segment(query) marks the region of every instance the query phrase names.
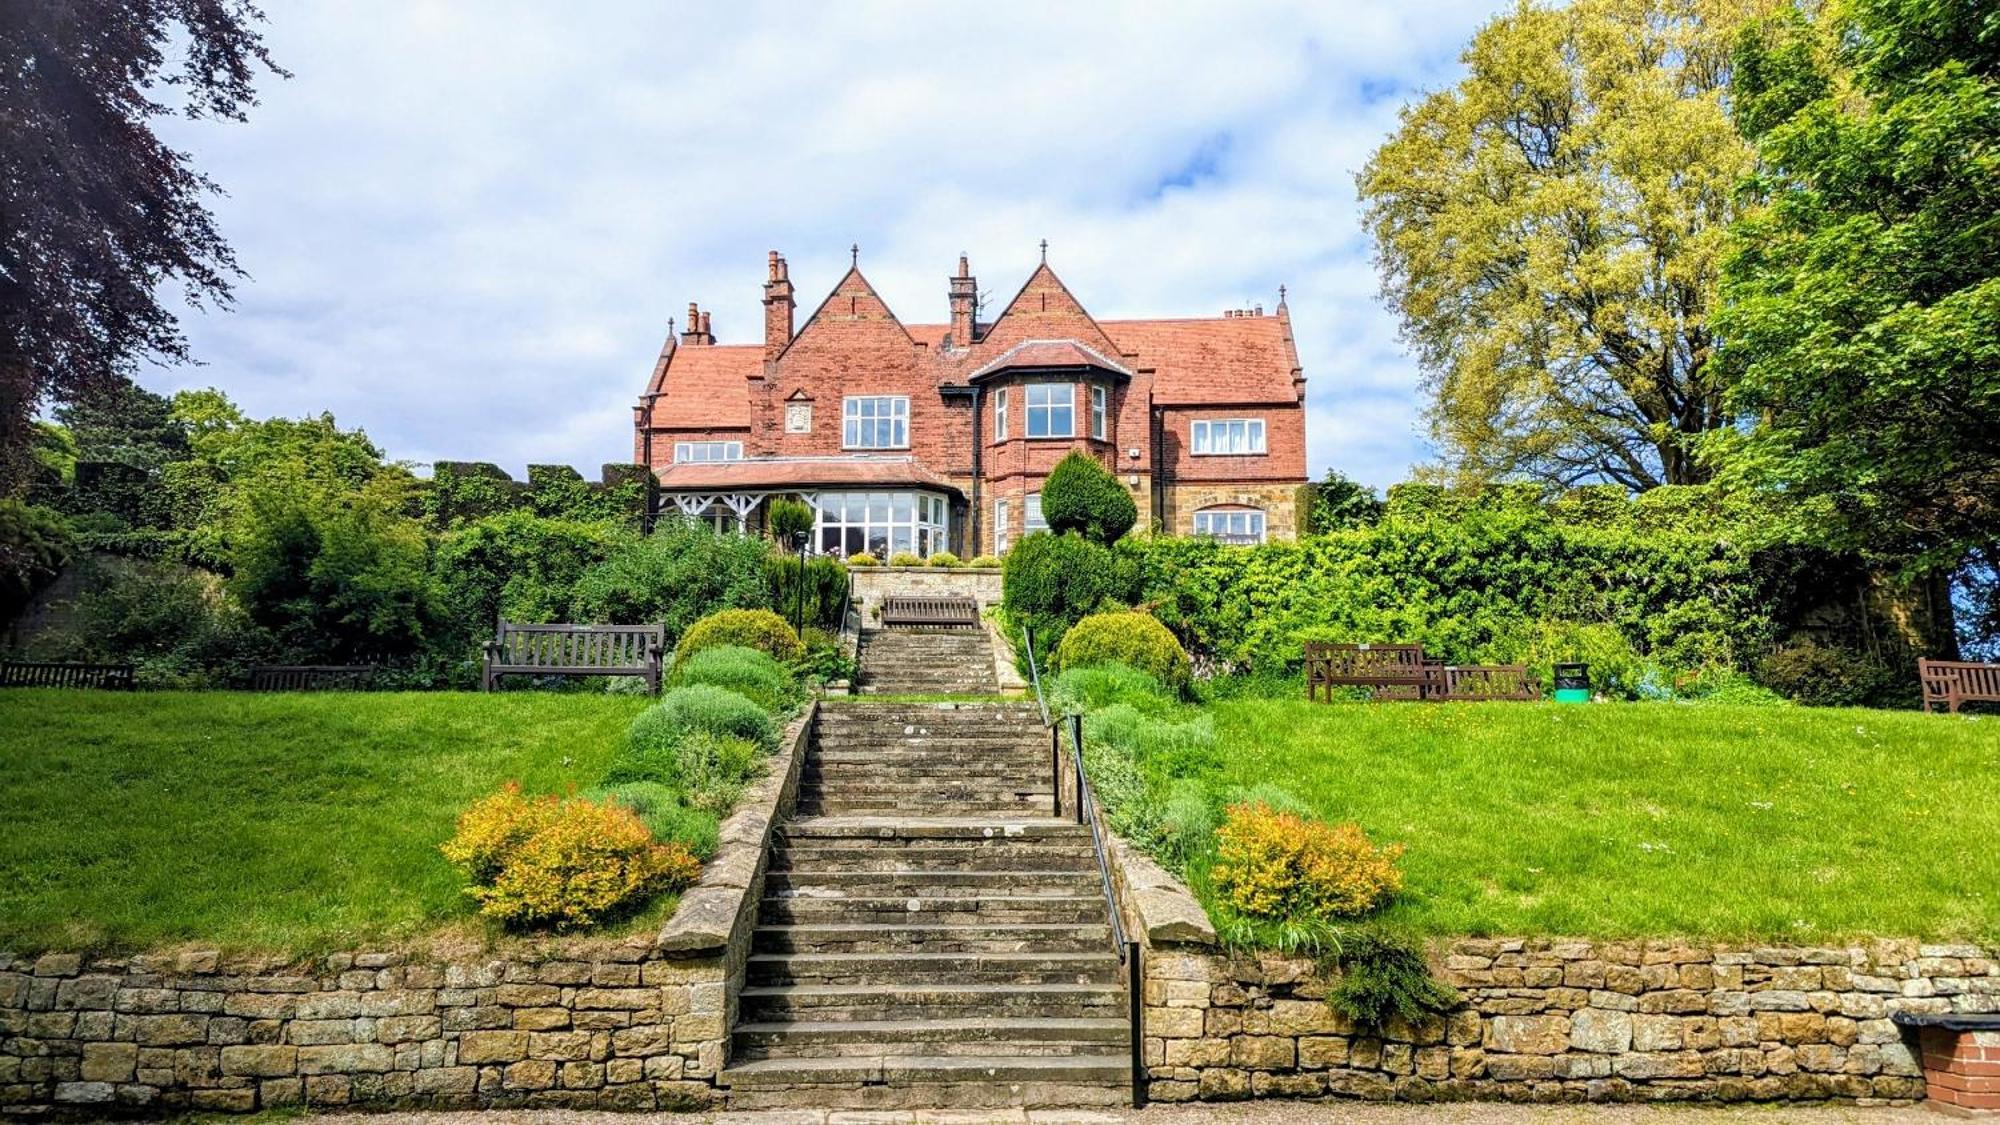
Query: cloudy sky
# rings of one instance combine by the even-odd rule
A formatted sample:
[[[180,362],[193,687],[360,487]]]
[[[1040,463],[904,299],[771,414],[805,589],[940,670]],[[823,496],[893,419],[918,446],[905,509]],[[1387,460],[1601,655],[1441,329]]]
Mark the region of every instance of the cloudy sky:
[[[629,457],[630,413],[673,316],[700,300],[722,343],[759,339],[764,254],[783,250],[808,311],[831,288],[856,241],[864,270],[904,320],[945,320],[946,275],[964,250],[996,308],[1013,295],[1048,238],[1051,264],[1099,317],[1204,315],[1275,299],[1285,283],[1310,390],[1312,472],[1336,467],[1374,485],[1395,481],[1424,456],[1414,369],[1381,305],[1352,180],[1408,98],[1455,80],[1459,49],[1497,0],[1310,0],[1295,4],[660,3],[656,1],[266,0],[269,46],[293,79],[271,80],[248,125],[173,124],[168,133],[228,190],[215,206],[248,274],[232,310],[187,319],[201,366],[147,372],[155,390],[217,384],[256,415],[331,412],[371,433],[393,458],[494,460],[519,477],[529,461],[594,466]]]

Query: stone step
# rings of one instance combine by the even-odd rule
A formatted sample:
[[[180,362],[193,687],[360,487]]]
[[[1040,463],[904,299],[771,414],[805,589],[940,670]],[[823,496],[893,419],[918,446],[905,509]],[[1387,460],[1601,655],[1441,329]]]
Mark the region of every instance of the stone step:
[[[817,762],[807,766],[801,773],[802,780],[823,783],[872,785],[891,780],[924,783],[952,780],[968,782],[1013,784],[1040,782],[1045,788],[1053,783],[1054,777],[1042,755],[1026,758],[1016,755],[1012,760],[969,756],[954,763],[948,755],[941,755],[904,764],[874,761]]]
[[[892,791],[870,791],[865,787],[842,787],[829,792],[818,787],[801,786],[798,797],[799,810],[808,815],[973,811],[1006,815],[1050,815],[1053,811],[1053,796],[1046,792],[1039,794],[955,786],[909,787]]]
[[[794,984],[745,986],[739,993],[739,1020],[750,1023],[787,1021],[795,1019],[842,1020],[974,1019],[1031,1016],[1038,1018],[1120,1018],[1127,1015],[1122,987],[1115,984],[1035,984],[996,983],[928,985],[871,983],[867,984]]]
[[[1130,1048],[1129,1025],[1123,1018],[1044,1019],[1031,1017],[1014,1019],[801,1021],[739,1024],[733,1034],[733,1059],[748,1061],[765,1058],[993,1055],[1002,1051],[1010,1057],[1098,1054]]]
[[[857,953],[813,952],[752,954],[747,961],[747,985],[754,986],[793,984],[931,986],[944,987],[968,984],[1005,983],[1024,985],[1065,984],[1117,984],[1120,980],[1118,958],[1106,948],[1098,952],[1045,953],[1041,952],[984,953]]]
[[[732,1110],[789,1109],[843,1109],[869,1111],[1076,1107],[1110,1107],[1129,1103],[1129,1058],[1123,1053],[1058,1057],[906,1055],[752,1060],[723,1070],[718,1080],[730,1088],[729,1103]]]
[[[921,702],[842,700],[836,698],[826,702],[817,713],[817,722],[821,727],[876,721],[926,722],[939,725],[966,724],[1008,724],[1039,727],[1043,725],[1039,708],[1013,701],[997,702]]]
[[[1022,896],[1058,895],[1075,897],[1101,888],[1096,869],[1079,867],[1066,871],[1044,870],[1002,871],[968,870],[921,871],[903,870],[875,871],[835,871],[818,868],[770,871],[765,880],[766,895],[827,897],[842,895],[880,896],[995,893]]]
[[[991,839],[1007,841],[1022,841],[1040,839],[1090,839],[1089,827],[1055,817],[1000,817],[971,815],[967,816],[905,816],[801,817],[784,824],[781,830],[786,841],[818,839],[861,839],[914,841]]]
[[[1107,950],[1111,940],[1108,920],[1095,922],[1047,925],[1020,923],[965,925],[902,923],[849,923],[839,922],[787,925],[759,925],[752,934],[754,952],[890,953],[946,953],[964,955],[1009,952],[1080,953]]]
[[[987,922],[1066,924],[1091,922],[1106,917],[1106,905],[1101,894],[1052,896],[990,895],[899,897],[844,896],[831,898],[766,896],[761,903],[760,921],[778,924],[809,922],[893,923],[899,920],[945,924]]]
[[[987,872],[996,873],[1038,871],[1087,872],[1094,878],[1097,870],[1091,849],[1068,844],[1033,844],[1017,846],[980,842],[976,845],[953,848],[927,848],[909,845],[898,847],[812,847],[782,846],[772,852],[770,867],[771,871],[849,873],[908,871],[918,872]]]

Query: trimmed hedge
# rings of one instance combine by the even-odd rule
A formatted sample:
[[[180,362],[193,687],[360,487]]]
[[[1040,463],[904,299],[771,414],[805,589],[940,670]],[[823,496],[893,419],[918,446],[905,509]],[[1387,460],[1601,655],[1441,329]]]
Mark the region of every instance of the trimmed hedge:
[[[798,705],[803,697],[803,688],[789,669],[764,651],[734,645],[720,645],[699,650],[677,661],[670,678],[675,685],[705,684],[724,688],[741,694],[767,710],[775,712],[788,711]]]

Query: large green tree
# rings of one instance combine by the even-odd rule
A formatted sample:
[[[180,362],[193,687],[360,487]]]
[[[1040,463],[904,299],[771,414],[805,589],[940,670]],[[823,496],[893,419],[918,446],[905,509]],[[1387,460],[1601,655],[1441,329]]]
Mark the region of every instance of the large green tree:
[[[156,120],[168,114],[240,120],[254,101],[253,78],[272,66],[257,30],[262,14],[247,0],[8,0],[0,5],[0,493],[16,490],[26,481],[32,417],[40,405],[113,388],[143,359],[187,360],[186,341],[162,295],[178,292],[194,304],[227,304],[238,266],[204,202],[216,185],[153,132]]]
[[[1466,78],[1404,110],[1399,130],[1376,152],[1358,180],[1388,300],[1426,374],[1431,426],[1449,470],[1469,479],[1527,478],[1562,485],[1605,480],[1634,489],[1701,482],[1708,471],[1693,455],[1695,439],[1725,422],[1708,317],[1738,183],[1750,168],[1750,154],[1725,105],[1734,33],[1745,8],[1761,0],[1581,0],[1564,7],[1530,0],[1482,28],[1464,54]]]
[[[1793,13],[1745,31],[1738,55],[1737,118],[1759,149],[1754,191],[1764,204],[1739,222],[1716,321],[1726,340],[1721,359],[1736,380],[1728,401],[1744,425],[1714,442],[1715,457],[1731,478],[1788,496],[1792,532],[1838,549],[1858,549],[1917,573],[1971,564],[1965,573],[1995,573],[2000,541],[2000,9],[1987,0],[1842,0],[1811,21]]]

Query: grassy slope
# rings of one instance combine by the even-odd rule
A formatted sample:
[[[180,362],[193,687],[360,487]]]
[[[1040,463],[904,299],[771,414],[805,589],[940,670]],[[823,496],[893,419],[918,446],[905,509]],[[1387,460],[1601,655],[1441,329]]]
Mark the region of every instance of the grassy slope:
[[[1379,840],[1406,843],[1407,895],[1390,916],[1429,933],[1819,939],[1865,934],[2000,939],[2000,720],[1875,711],[1643,704],[1594,706],[1514,705],[1313,704],[1296,700],[1241,700],[1213,707],[1227,761],[1217,781],[1224,785],[1275,782],[1305,798],[1329,819],[1357,821]]]
[[[406,935],[470,913],[457,876],[437,851],[464,805],[513,778],[535,793],[593,784],[642,698],[595,695],[115,693],[0,690],[0,949],[94,946],[138,947],[191,939],[230,947],[305,951]]]

